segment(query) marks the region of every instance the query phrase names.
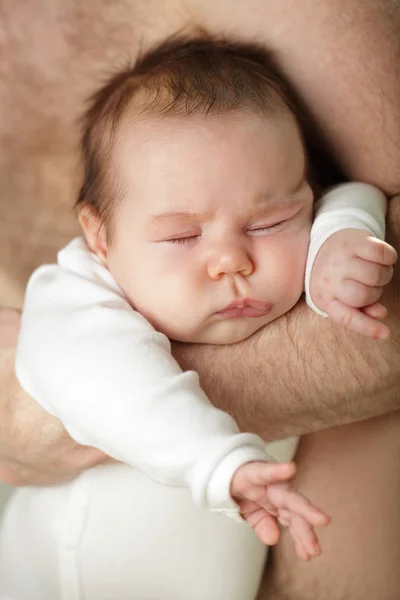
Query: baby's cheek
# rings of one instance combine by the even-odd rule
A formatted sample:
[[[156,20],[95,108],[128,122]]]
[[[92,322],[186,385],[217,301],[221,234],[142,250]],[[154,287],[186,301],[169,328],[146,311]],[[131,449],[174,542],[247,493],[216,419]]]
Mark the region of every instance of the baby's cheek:
[[[284,282],[285,280],[285,288],[284,292],[286,296],[294,305],[298,300],[304,290],[304,283],[305,271],[308,248],[308,242],[306,238],[303,238],[297,241],[300,242],[287,248],[285,264],[282,268],[285,273]]]
[[[153,299],[151,308],[146,310],[146,315],[155,328],[163,333],[172,339],[179,341],[192,341],[193,328],[197,325],[199,309],[192,296],[185,294],[184,291],[177,286],[165,286],[160,295]]]

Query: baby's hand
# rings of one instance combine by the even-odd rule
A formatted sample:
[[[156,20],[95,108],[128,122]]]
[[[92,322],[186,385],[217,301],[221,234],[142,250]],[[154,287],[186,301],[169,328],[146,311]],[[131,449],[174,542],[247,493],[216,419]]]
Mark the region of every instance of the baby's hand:
[[[323,512],[311,504],[309,500],[295,490],[288,480],[294,476],[295,470],[294,462],[285,464],[256,461],[243,464],[236,472],[232,479],[230,491],[233,499],[238,503],[241,515],[254,530],[259,539],[266,545],[274,545],[279,541],[280,533],[276,520],[283,526],[288,528],[290,534],[294,541],[297,554],[300,558],[307,560],[321,553],[318,539],[314,531],[314,527],[330,524],[330,518]]]
[[[387,309],[378,302],[383,292],[383,287],[389,283],[393,274],[393,266],[398,258],[394,248],[385,242],[375,238],[366,231],[348,229],[336,233],[324,243],[315,260],[310,279],[310,296],[315,305],[329,316],[331,320],[356,332],[377,339],[386,339],[390,333],[388,327],[378,322],[387,316]]]

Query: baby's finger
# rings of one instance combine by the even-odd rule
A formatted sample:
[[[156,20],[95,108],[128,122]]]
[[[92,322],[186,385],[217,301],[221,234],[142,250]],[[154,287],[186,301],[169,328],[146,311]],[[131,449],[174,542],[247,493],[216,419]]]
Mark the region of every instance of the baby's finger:
[[[329,516],[311,503],[308,499],[298,492],[292,492],[287,495],[286,504],[285,508],[295,514],[294,515],[302,518],[313,526],[324,526],[329,524],[331,520]]]
[[[247,499],[261,504],[267,511],[268,508],[262,500],[266,500],[265,495],[266,488],[271,484],[275,484],[285,482],[294,476],[296,467],[294,463],[273,463],[257,461],[246,463],[237,469],[232,478],[230,489],[231,496],[235,499]]]
[[[294,515],[291,511],[284,509],[280,509],[278,517],[278,521],[280,525],[289,530],[289,532],[293,540],[295,545],[296,553],[298,557],[304,560],[308,561],[310,557],[302,541],[301,536],[297,534],[296,528],[291,527]]]
[[[360,334],[376,339],[388,339],[390,332],[388,327],[372,318],[358,309],[345,305],[340,300],[336,299],[331,301],[326,311],[331,320],[337,324]]]
[[[262,508],[258,507],[258,508],[248,513],[241,511],[241,515],[254,530],[256,534],[263,543],[267,545],[274,545],[279,541],[280,533],[275,518],[270,515]]]
[[[246,477],[248,481],[255,485],[261,486],[265,486],[273,483],[286,481],[294,477],[296,468],[294,463],[273,463],[257,461],[248,463],[245,465],[246,469]]]
[[[298,539],[301,543],[305,551],[309,556],[317,556],[321,554],[321,548],[319,543],[318,538],[313,529],[306,520],[299,516],[294,515],[292,523],[289,529],[291,535],[294,539]]]
[[[281,525],[289,530],[289,532],[295,544],[296,552],[300,559],[308,561],[312,556],[316,556],[320,554],[321,550],[318,539],[313,528],[310,525],[303,517],[294,514],[289,510],[283,509],[279,511],[278,520]]]
[[[356,308],[360,308],[374,303],[378,301],[382,295],[383,291],[382,287],[373,287],[365,285],[361,282],[350,279],[346,279],[341,282],[339,289],[335,293],[337,299],[348,306]]]
[[[283,526],[288,528],[290,535],[294,541],[297,555],[302,559],[308,561],[313,555],[317,555],[320,553],[320,549],[318,539],[312,527],[301,517],[300,517],[284,509],[280,511],[278,519]]]
[[[387,317],[388,312],[385,306],[384,306],[380,303],[375,303],[368,306],[366,306],[360,309],[363,313],[374,319],[379,320],[381,320]]]
[[[346,264],[346,279],[353,280],[372,287],[381,287],[388,284],[391,280],[393,276],[393,266],[389,265],[382,265],[378,263],[362,259],[358,257],[354,257]]]
[[[285,520],[290,523],[293,517],[293,513],[289,510],[285,508],[280,508],[278,512],[279,516],[279,518],[281,518]]]
[[[278,517],[277,517],[280,524],[284,527],[289,527],[292,521],[293,516],[292,512],[286,509],[279,509],[278,513]]]
[[[297,556],[302,560],[306,561],[307,562],[309,561],[311,557],[304,544],[301,538],[296,532],[296,531],[289,530],[290,535],[294,543]]]
[[[280,515],[285,510],[302,517],[308,521],[312,526],[322,526],[327,525],[330,521],[330,517],[321,510],[315,506],[304,496],[300,493],[292,489],[288,488],[287,484],[278,484],[267,487],[266,496],[267,500],[277,507]]]
[[[396,250],[386,242],[370,236],[363,239],[363,241],[358,244],[354,252],[356,256],[365,260],[378,263],[382,265],[392,265],[396,263],[398,256]]]

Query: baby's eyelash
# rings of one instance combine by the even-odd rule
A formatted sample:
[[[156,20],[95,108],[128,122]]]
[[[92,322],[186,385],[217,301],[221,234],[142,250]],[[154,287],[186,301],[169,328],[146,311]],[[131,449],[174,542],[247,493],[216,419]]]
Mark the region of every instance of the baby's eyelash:
[[[171,244],[183,244],[187,243],[192,242],[198,238],[200,236],[196,235],[195,236],[191,236],[179,238],[174,238],[167,240],[166,241]]]
[[[276,223],[275,224],[262,227],[258,227],[253,229],[248,230],[251,232],[260,232],[269,230],[277,228],[283,224],[285,222],[283,221]]]
[[[272,229],[277,227],[280,223],[272,225],[256,228],[251,231],[263,231]]]

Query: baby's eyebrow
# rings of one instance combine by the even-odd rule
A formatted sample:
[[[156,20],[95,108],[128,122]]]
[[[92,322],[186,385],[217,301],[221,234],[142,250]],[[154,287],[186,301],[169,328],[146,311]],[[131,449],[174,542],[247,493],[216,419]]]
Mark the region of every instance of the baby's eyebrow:
[[[188,222],[196,224],[203,222],[210,217],[211,213],[197,213],[189,211],[181,211],[177,212],[167,212],[151,216],[150,223],[155,225],[162,224],[175,224],[181,222],[188,223]]]

